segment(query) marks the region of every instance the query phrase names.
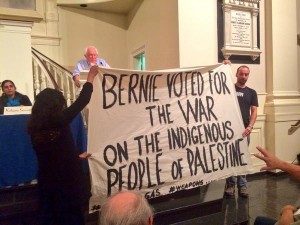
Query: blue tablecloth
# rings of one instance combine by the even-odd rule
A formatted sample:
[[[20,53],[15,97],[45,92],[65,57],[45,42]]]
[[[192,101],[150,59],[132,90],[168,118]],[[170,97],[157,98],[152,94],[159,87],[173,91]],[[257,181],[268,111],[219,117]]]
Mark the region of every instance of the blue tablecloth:
[[[35,153],[32,148],[29,135],[27,134],[26,127],[29,115],[1,115],[0,118],[0,187],[11,186],[30,181],[37,178],[37,161]],[[87,143],[87,138],[81,114],[79,114],[72,122],[72,130],[75,144],[79,153],[86,151]]]

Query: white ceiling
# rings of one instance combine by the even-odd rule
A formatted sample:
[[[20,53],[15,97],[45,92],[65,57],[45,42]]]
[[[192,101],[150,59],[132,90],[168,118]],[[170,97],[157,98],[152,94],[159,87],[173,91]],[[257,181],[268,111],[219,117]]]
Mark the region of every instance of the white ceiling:
[[[135,6],[143,0],[57,0],[57,5],[60,6],[68,7],[85,9],[90,10],[105,12],[121,14],[127,15]],[[85,7],[81,6],[83,5],[87,7]]]

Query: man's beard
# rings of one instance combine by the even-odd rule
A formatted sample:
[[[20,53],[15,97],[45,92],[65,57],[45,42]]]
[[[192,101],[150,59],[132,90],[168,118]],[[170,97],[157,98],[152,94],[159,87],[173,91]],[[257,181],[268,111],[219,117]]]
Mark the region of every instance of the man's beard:
[[[242,85],[245,85],[247,81],[245,80],[238,80],[238,83]]]

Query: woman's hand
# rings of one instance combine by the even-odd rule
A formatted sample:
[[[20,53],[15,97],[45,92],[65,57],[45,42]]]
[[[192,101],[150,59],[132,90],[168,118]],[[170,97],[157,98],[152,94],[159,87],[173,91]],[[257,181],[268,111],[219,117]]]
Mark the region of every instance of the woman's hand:
[[[86,152],[79,154],[79,158],[81,159],[85,159],[90,157],[92,155],[89,153]]]
[[[225,59],[225,61],[224,59],[222,63],[226,65],[227,64],[231,65],[231,61],[227,59]]]
[[[91,67],[88,74],[87,81],[88,82],[93,83],[95,77],[98,73],[98,65],[95,65]]]

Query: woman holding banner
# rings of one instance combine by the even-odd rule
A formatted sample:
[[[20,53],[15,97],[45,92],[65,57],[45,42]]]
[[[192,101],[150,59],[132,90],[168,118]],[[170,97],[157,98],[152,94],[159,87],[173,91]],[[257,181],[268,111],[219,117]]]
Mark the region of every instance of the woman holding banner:
[[[78,98],[70,107],[66,108],[66,102],[63,95],[60,91],[48,88],[45,89],[36,96],[36,100],[29,120],[28,129],[33,147],[36,153],[38,161],[38,180],[41,208],[42,210],[43,224],[80,225],[84,225],[84,216],[82,206],[87,203],[90,194],[85,179],[84,174],[81,167],[80,160],[76,152],[70,126],[71,120],[89,103],[93,89],[93,81],[98,72],[98,65],[91,67],[87,79]]]

